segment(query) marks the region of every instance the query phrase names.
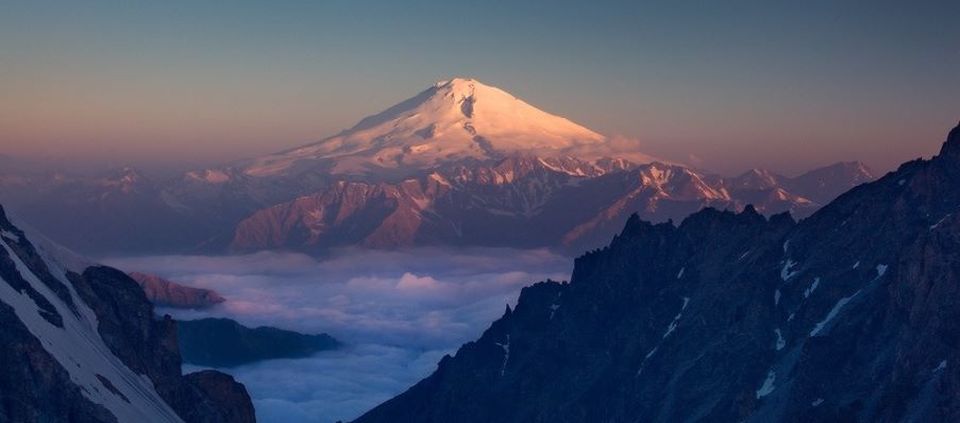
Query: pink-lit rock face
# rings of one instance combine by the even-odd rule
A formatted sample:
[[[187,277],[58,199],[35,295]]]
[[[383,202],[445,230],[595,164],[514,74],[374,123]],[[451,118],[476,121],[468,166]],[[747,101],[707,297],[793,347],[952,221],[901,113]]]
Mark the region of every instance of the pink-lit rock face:
[[[128,275],[137,282],[143,289],[148,300],[157,306],[164,307],[197,309],[206,308],[227,301],[217,293],[210,290],[184,286],[155,275],[133,272]]]
[[[273,249],[321,250],[332,247],[359,246],[378,248],[398,248],[422,245],[469,245],[523,247],[560,247],[576,251],[604,245],[621,227],[632,212],[652,221],[680,220],[703,207],[739,210],[750,204],[766,216],[787,211],[796,217],[805,217],[843,191],[874,178],[860,162],[840,163],[791,178],[758,169],[730,179],[703,173],[682,166],[659,163],[636,165],[629,169],[605,168],[574,159],[510,158],[490,166],[453,166],[398,183],[354,181],[334,183],[330,188],[257,211],[237,225],[231,247],[238,251]]]

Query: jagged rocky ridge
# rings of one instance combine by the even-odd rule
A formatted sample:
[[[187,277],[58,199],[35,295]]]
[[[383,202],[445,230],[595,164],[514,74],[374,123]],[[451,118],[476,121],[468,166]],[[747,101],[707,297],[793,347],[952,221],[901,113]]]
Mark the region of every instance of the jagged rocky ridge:
[[[225,374],[214,372],[195,373],[182,376],[175,322],[168,317],[156,321],[152,307],[137,283],[118,270],[101,266],[72,269],[52,258],[53,254],[35,246],[23,231],[12,224],[0,206],[0,326],[0,363],[4,364],[0,377],[0,421],[5,422],[251,422],[255,420],[252,403],[244,387]]]
[[[960,127],[951,132],[938,157],[906,163],[877,181],[857,187],[798,224],[786,214],[765,218],[750,207],[738,214],[707,208],[675,224],[650,224],[634,216],[609,246],[577,258],[570,283],[543,282],[524,289],[514,310],[509,310],[476,341],[466,344],[452,357],[446,356],[432,375],[356,420],[360,422],[605,422],[738,421],[756,422],[865,421],[960,421],[960,228]]]
[[[805,217],[843,191],[873,178],[861,163],[841,163],[812,171],[792,179],[756,169],[734,178],[726,178],[660,162],[638,165],[620,160],[603,169],[572,158],[563,160],[532,157],[512,157],[490,165],[451,166],[398,182],[339,181],[325,190],[255,212],[238,224],[230,246],[236,251],[283,248],[314,251],[332,247],[355,246],[390,248],[423,245],[468,245],[520,247],[563,247],[577,251],[606,243],[632,212],[654,222],[683,218],[704,207],[738,210],[751,203],[762,213],[769,215],[786,211]]]

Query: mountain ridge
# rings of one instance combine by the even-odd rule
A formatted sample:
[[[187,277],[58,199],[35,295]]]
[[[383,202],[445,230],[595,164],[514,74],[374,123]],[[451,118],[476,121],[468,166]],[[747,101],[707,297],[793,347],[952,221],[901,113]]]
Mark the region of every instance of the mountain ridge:
[[[499,422],[768,421],[954,421],[960,418],[960,399],[954,394],[960,386],[960,346],[953,335],[960,331],[960,284],[960,212],[960,125],[950,133],[941,154],[932,159],[909,161],[876,181],[856,186],[799,223],[784,213],[765,218],[751,206],[738,213],[707,208],[675,223],[647,223],[634,214],[609,245],[578,257],[569,283],[542,282],[523,289],[516,307],[508,310],[477,339],[462,346],[455,355],[442,358],[433,374],[355,420],[359,422]]]
[[[34,245],[24,231],[11,223],[0,205],[0,322],[3,326],[0,356],[5,368],[0,374],[0,421],[55,421],[100,422],[123,421],[163,422],[201,421],[208,422],[254,422],[253,406],[245,388],[228,375],[216,372],[182,374],[175,324],[168,316],[156,321],[152,307],[137,283],[118,270],[97,265],[74,269],[70,263],[61,263],[54,259],[57,254]]]
[[[824,173],[844,173],[829,188],[835,190],[852,188],[853,184],[873,178],[858,162],[833,165],[790,178],[766,172],[772,183],[759,186],[744,182],[744,177],[726,178],[698,173],[688,168],[656,162],[586,175],[574,160],[563,165],[538,158],[511,158],[493,166],[451,167],[397,183],[340,182],[328,189],[256,212],[238,224],[231,246],[236,251],[277,248],[307,250],[356,245],[374,248],[394,248],[418,245],[482,245],[487,246],[558,247],[574,250],[594,247],[607,241],[634,211],[653,221],[679,220],[705,206],[739,209],[751,204],[767,215],[789,211],[800,217],[808,215],[822,203],[806,198],[831,199],[829,190],[808,181]],[[564,204],[578,204],[574,210]]]
[[[704,206],[738,209],[752,203],[764,214],[788,211],[805,216],[843,191],[874,177],[862,164],[845,163],[802,178],[786,178],[770,172],[752,172],[732,179],[657,159],[561,117],[548,114],[499,89],[467,78],[439,82],[409,99],[359,121],[355,126],[320,141],[253,159],[185,172],[177,177],[155,181],[132,168],[93,178],[0,176],[0,194],[35,226],[74,249],[99,254],[132,253],[218,253],[274,248],[314,251],[333,246],[353,245],[372,248],[401,248],[414,245],[545,246],[573,251],[605,244],[633,210],[654,221],[682,218]],[[345,184],[375,197],[348,199],[341,194]],[[676,169],[667,185],[649,169]],[[348,214],[363,234],[354,234],[352,228],[337,228]],[[513,238],[492,236],[495,227],[517,234]],[[425,194],[437,180],[450,183]],[[584,212],[564,203],[588,207]],[[311,197],[316,209],[305,209]]]

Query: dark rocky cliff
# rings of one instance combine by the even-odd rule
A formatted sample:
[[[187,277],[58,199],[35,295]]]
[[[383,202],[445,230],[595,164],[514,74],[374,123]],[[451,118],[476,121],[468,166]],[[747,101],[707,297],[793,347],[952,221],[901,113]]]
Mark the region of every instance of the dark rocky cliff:
[[[0,362],[4,363],[0,377],[0,422],[42,421],[47,422],[160,421],[212,422],[255,422],[252,404],[243,386],[224,374],[205,372],[182,376],[175,323],[168,317],[156,321],[151,306],[140,287],[123,272],[103,266],[89,267],[79,273],[66,269],[33,246],[24,232],[11,224],[0,207],[0,301]]]
[[[632,218],[609,246],[578,258],[570,283],[544,282],[524,289],[515,310],[509,310],[478,339],[441,361],[436,372],[402,394],[363,415],[357,422],[496,422],[841,421],[960,421],[960,174],[960,127],[952,131],[938,158],[909,162],[877,181],[853,189],[799,224],[784,214],[766,219],[750,208],[739,214],[706,209],[689,217],[678,226],[668,223],[655,225]]]
[[[180,346],[184,362],[203,366],[222,367],[231,367],[263,360],[283,358],[303,358],[318,352],[338,348],[340,343],[328,334],[306,334],[264,326],[253,328],[246,327],[233,320],[224,318],[205,318],[196,320],[178,321],[178,327]]]

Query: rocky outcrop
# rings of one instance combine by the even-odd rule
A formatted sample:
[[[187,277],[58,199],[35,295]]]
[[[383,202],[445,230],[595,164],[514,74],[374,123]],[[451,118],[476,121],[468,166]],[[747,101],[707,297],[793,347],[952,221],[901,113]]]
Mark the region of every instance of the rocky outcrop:
[[[188,287],[176,283],[158,276],[137,272],[128,272],[129,276],[140,285],[149,301],[156,306],[161,307],[196,309],[208,308],[226,301],[222,296],[212,290]]]
[[[85,269],[70,269],[30,242],[25,233],[10,222],[0,207],[0,323],[3,327],[0,349],[4,370],[0,374],[0,421],[99,422],[108,421],[179,422],[212,422],[253,421],[252,406],[243,386],[226,377],[208,374],[182,377],[175,322],[167,317],[158,321],[140,286],[121,271],[96,265]],[[211,386],[221,386],[215,392]]]
[[[321,351],[334,349],[340,346],[339,342],[327,334],[310,335],[269,327],[248,328],[230,319],[218,318],[178,321],[180,349],[185,362],[198,365],[216,367],[231,367],[263,360],[283,358],[303,358]]]
[[[938,158],[910,162],[875,182],[858,186],[798,224],[786,214],[765,218],[750,206],[738,214],[706,208],[679,223],[650,224],[634,216],[609,246],[578,258],[569,283],[545,282],[524,289],[517,304],[474,341],[442,360],[434,373],[405,392],[365,414],[356,422],[525,422],[744,421],[749,422],[920,421],[951,422],[960,420],[960,302],[960,153],[960,128],[953,131]]]
[[[218,407],[224,421],[232,423],[255,423],[255,414],[251,399],[243,385],[238,383],[229,375],[211,370],[205,370],[188,374],[184,377],[190,385],[196,387],[211,404]]]

